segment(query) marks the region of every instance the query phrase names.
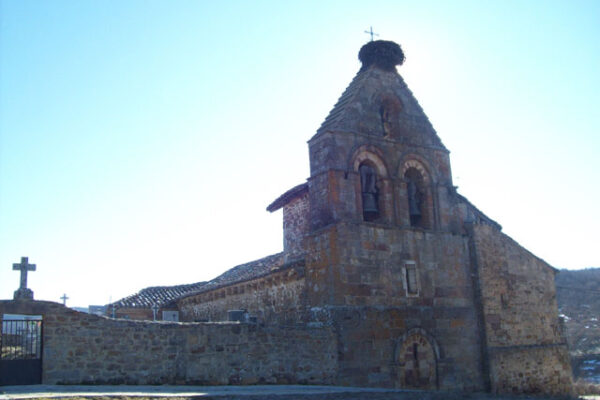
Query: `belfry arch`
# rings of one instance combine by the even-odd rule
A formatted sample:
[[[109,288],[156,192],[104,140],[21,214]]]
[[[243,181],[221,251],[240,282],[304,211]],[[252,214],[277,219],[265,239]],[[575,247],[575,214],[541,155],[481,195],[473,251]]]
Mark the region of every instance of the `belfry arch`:
[[[358,213],[363,221],[372,222],[390,222],[392,213],[390,182],[388,173],[388,169],[381,155],[381,151],[373,146],[366,145],[359,148],[354,152],[350,162],[350,167],[356,175],[355,187]]]
[[[373,166],[377,171],[378,176],[387,180],[388,176],[388,169],[383,159],[382,152],[374,146],[370,145],[365,145],[367,146],[362,146],[355,151],[351,159],[351,166],[354,171],[358,171],[359,166],[364,163],[367,162],[373,165]]]
[[[434,229],[435,225],[435,199],[432,179],[425,162],[413,156],[408,158],[402,163],[398,174],[401,181],[399,197],[399,208],[401,216],[401,220],[408,226],[426,229]]]

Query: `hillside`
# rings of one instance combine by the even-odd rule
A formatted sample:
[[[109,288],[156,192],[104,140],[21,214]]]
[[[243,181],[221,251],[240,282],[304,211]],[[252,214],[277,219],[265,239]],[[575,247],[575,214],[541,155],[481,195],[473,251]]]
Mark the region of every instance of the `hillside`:
[[[582,270],[562,270],[556,275],[557,298],[559,311],[565,322],[575,378],[583,378],[600,384],[600,324],[598,320],[600,316],[600,268],[590,268]]]

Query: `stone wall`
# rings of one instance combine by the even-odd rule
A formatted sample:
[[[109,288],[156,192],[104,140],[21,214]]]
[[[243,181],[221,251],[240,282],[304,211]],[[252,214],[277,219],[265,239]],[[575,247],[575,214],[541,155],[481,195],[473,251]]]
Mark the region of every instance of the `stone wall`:
[[[392,387],[438,388],[448,390],[483,390],[483,384],[481,352],[467,241],[464,236],[418,229],[400,229],[381,225],[348,222],[335,225],[314,233],[308,239],[307,280],[307,293],[313,312],[313,320],[330,323],[336,328],[340,347],[339,364],[339,380],[340,384]],[[436,372],[435,377],[412,379],[416,372],[412,373],[401,348],[408,348],[404,336],[415,330],[420,330],[431,345],[423,346],[416,339],[409,344],[417,344],[415,358],[419,359],[419,369],[435,364]],[[407,282],[407,268],[412,265],[416,268],[417,293],[409,293]],[[435,360],[431,361],[431,350],[436,347]]]
[[[256,316],[259,323],[277,323],[285,325],[296,324],[304,319],[304,311],[306,307],[306,302],[304,274],[304,262],[295,262],[282,269],[265,276],[231,285],[184,298],[178,301],[178,306],[180,310],[180,320],[185,321],[224,321],[228,319],[227,310],[246,309],[251,316]]]
[[[572,388],[570,358],[564,346],[533,346],[531,347],[500,348],[492,349],[490,354],[491,368],[490,372],[493,393],[502,393],[559,395],[572,394]]]
[[[153,311],[148,308],[117,308],[115,311],[115,317],[120,318],[136,320],[153,320]],[[109,307],[107,307],[106,314],[108,316],[112,316],[112,309]],[[157,314],[157,317],[161,314]]]
[[[350,135],[346,133],[325,132],[310,140],[311,176],[308,181],[309,187],[311,226],[313,230],[322,228],[332,223],[343,220],[363,221],[362,204],[360,193],[360,181],[358,175],[358,166],[363,159],[376,159],[380,165],[378,169],[378,183],[380,215],[376,222],[404,227],[409,226],[408,207],[406,184],[403,174],[407,166],[417,165],[426,177],[427,183],[424,189],[424,200],[423,211],[426,215],[425,227],[446,230],[458,223],[453,208],[456,200],[453,196],[454,189],[452,185],[448,155],[446,151],[438,148],[421,149],[417,152],[411,147],[399,142],[376,143],[371,136]]]
[[[0,313],[43,315],[43,384],[109,383],[114,384],[216,384],[298,383],[329,384],[334,382],[337,366],[337,346],[335,337],[328,328],[304,328],[288,329],[236,323],[173,323],[117,320],[77,312],[56,303],[33,301],[0,301]]]
[[[283,225],[284,247],[285,256],[287,261],[293,260],[304,253],[304,236],[308,233],[309,227],[309,208],[308,191],[301,196],[294,199],[288,203],[283,208]]]
[[[422,307],[329,307],[319,312],[328,312],[338,335],[339,357],[339,369],[337,383],[341,385],[398,388],[482,391],[482,380],[478,362],[479,354],[476,341],[465,325],[472,323],[469,316],[455,312],[444,316],[445,310]],[[420,338],[425,338],[429,346],[418,345],[418,365],[410,365],[406,357],[407,347],[413,356],[414,332],[418,332]],[[415,374],[420,369],[420,379],[416,380],[407,379]],[[422,371],[425,367],[429,369],[426,373]],[[464,335],[460,335],[461,329]]]
[[[555,270],[542,260],[534,256],[509,237],[492,227],[485,225],[474,225],[473,236],[481,288],[483,312],[489,359],[492,390],[498,392],[510,391],[554,393],[570,393],[572,376],[566,341],[562,326],[559,320],[554,280]]]

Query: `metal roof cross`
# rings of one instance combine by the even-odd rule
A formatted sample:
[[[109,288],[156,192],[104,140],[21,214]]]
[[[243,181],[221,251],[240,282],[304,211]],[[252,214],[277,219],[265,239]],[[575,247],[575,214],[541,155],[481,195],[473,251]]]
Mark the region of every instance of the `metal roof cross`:
[[[374,40],[374,36],[379,36],[379,34],[374,33],[372,27],[373,26],[371,26],[369,31],[364,31],[364,33],[370,34],[371,38],[371,42],[372,41]]]
[[[64,295],[59,299],[62,299],[63,301],[63,305],[66,306],[66,300],[70,299],[68,298],[66,294],[62,294]]]

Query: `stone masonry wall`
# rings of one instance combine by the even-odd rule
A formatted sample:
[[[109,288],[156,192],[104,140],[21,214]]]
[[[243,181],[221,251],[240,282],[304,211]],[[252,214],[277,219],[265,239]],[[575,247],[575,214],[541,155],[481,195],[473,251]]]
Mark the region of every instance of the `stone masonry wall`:
[[[394,350],[404,345],[402,339],[409,331],[420,330],[430,337],[430,343],[439,349],[436,362],[437,374],[435,385],[431,380],[416,388],[429,388],[433,385],[445,390],[482,390],[481,352],[469,264],[469,254],[466,238],[460,235],[411,229],[404,230],[373,224],[357,224],[348,222],[337,224],[311,235],[308,242],[307,275],[307,293],[313,312],[313,319],[330,323],[337,328],[340,349],[339,383],[345,384],[386,387],[403,387],[407,374],[402,355]],[[416,267],[418,292],[413,294],[407,292],[405,263],[409,259]],[[319,305],[328,304],[322,311]]]
[[[571,380],[570,357],[564,346],[547,346],[545,347],[517,348],[501,348],[493,349],[490,354],[491,364],[490,372],[492,384],[493,393],[538,394],[545,394],[560,395],[571,394]]]
[[[492,390],[496,392],[547,393],[561,394],[570,393],[572,378],[566,340],[559,320],[554,279],[555,271],[546,263],[530,253],[509,237],[492,227],[485,225],[475,225],[473,229],[473,238],[475,246],[482,296],[482,303],[490,364],[490,370]]]
[[[377,222],[405,227],[410,226],[408,212],[408,202],[406,196],[406,184],[403,174],[403,168],[409,161],[418,163],[428,175],[430,182],[425,190],[424,211],[427,222],[425,226],[429,229],[456,230],[457,222],[453,211],[454,203],[453,192],[448,155],[446,151],[438,148],[424,148],[416,149],[400,141],[378,140],[369,135],[350,135],[344,132],[326,132],[309,141],[311,162],[311,176],[308,181],[309,187],[311,226],[313,230],[324,228],[329,224],[342,220],[363,221],[360,203],[360,183],[354,161],[362,154],[370,154],[379,159],[387,172],[387,176],[378,176],[380,217]]]
[[[243,309],[247,310],[251,316],[256,316],[259,323],[277,323],[285,325],[295,324],[304,319],[305,297],[304,265],[293,268],[289,268],[274,272],[266,276],[191,296],[178,300],[181,321],[224,321],[228,319],[227,311]]]
[[[308,193],[305,194],[287,203],[283,208],[283,225],[284,247],[285,256],[287,261],[293,260],[304,253],[304,236],[308,233],[309,227],[309,206]]]
[[[115,311],[115,318],[122,318],[136,320],[153,320],[153,311],[148,308],[117,308]],[[112,310],[109,306],[106,311],[106,316],[112,316]],[[157,317],[160,315],[158,313]]]
[[[173,323],[117,320],[77,312],[56,303],[33,301],[0,301],[0,313],[43,315],[43,384],[109,383],[114,384],[216,384],[300,383],[319,384],[332,384],[336,375],[337,363],[337,346],[335,337],[328,328],[288,329],[236,323]]]

